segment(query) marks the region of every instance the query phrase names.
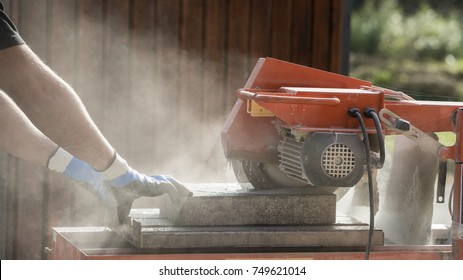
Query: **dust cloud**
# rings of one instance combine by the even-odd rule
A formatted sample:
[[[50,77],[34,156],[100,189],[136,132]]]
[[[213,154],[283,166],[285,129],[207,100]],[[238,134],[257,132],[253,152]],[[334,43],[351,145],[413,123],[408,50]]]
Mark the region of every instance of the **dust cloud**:
[[[242,86],[245,80],[231,90],[225,86],[227,71],[225,56],[218,58],[212,58],[205,54],[203,49],[183,49],[181,39],[172,30],[165,30],[161,33],[149,29],[125,34],[112,34],[110,40],[103,38],[105,51],[98,53],[99,57],[95,57],[95,49],[80,49],[76,60],[91,58],[101,63],[90,68],[80,64],[75,84],[76,92],[80,95],[90,114],[110,142],[132,167],[148,175],[161,174],[170,174],[182,182],[227,182],[235,180],[223,154],[220,139],[220,131],[232,105],[231,100],[235,98],[234,90]],[[127,26],[120,27],[112,26],[110,30],[128,30]],[[102,24],[88,19],[88,26]],[[92,75],[99,75],[101,79],[95,79]],[[243,66],[248,62],[243,56]],[[85,40],[80,35],[78,40]]]
[[[183,183],[216,183],[237,182],[234,174],[223,153],[220,136],[222,127],[235,99],[235,90],[244,85],[245,79],[234,85],[227,85],[227,62],[225,54],[219,58],[210,57],[201,49],[187,49],[182,47],[181,38],[172,30],[166,29],[161,32],[157,29],[130,30],[125,22],[117,26],[111,26],[111,30],[122,30],[121,34],[115,33],[99,38],[100,44],[81,45],[76,51],[76,77],[70,81],[101,131],[122,157],[126,159],[131,167],[148,175],[163,174],[172,176]],[[83,226],[106,224],[114,224],[115,212],[100,205],[85,192],[79,190],[74,205],[67,205],[63,207],[79,210],[83,219],[74,218],[71,224]],[[135,201],[134,208],[151,208],[159,206],[159,198],[142,198]],[[81,19],[88,28],[99,28],[103,23],[91,17]],[[233,54],[234,64],[247,65],[248,58]],[[81,32],[75,36],[77,41],[85,41],[85,32]],[[107,27],[102,30],[108,33]]]
[[[378,170],[376,178],[379,200],[378,211],[375,216],[375,227],[384,231],[386,244],[407,245],[423,245],[432,243],[431,224],[451,225],[451,219],[448,209],[448,204],[436,204],[435,193],[437,166],[437,157],[428,154],[412,141],[402,136],[386,136],[386,160],[383,168]],[[338,203],[337,207],[339,215],[348,215],[364,223],[369,223],[369,205],[367,200],[359,204],[355,199],[355,192],[353,187]],[[448,201],[449,195],[453,181],[453,171],[448,169],[445,201]],[[365,186],[364,192],[369,192]]]
[[[77,20],[62,21],[53,26],[52,21],[62,17],[48,17],[53,35],[47,38],[47,50],[38,55],[60,76],[73,87],[84,103],[90,115],[107,139],[133,168],[148,175],[168,174],[185,183],[196,182],[234,182],[235,178],[223,154],[220,138],[220,131],[235,99],[234,91],[245,83],[246,73],[241,73],[243,79],[234,84],[230,81],[227,65],[227,54],[225,50],[220,57],[214,57],[205,52],[202,45],[197,48],[185,48],[178,30],[170,30],[168,26],[134,29],[131,18],[124,20],[123,10],[108,12],[108,5],[117,5],[107,0],[96,3],[74,1],[47,1],[47,12],[58,11],[71,17],[81,13]],[[19,189],[19,205],[10,216],[28,212],[26,229],[42,233],[34,235],[36,244],[48,242],[50,227],[111,225],[115,219],[115,211],[104,207],[89,193],[56,174],[47,173],[42,169],[36,169],[26,163],[25,171],[31,169],[35,172],[17,180],[12,188]],[[235,54],[233,58],[233,65],[240,64],[247,70],[248,59]],[[15,237],[20,245],[28,242],[24,236]],[[7,228],[16,228],[16,221]],[[148,205],[155,207],[159,204],[155,202]],[[35,255],[27,258],[41,258]],[[19,31],[27,29],[19,27]]]

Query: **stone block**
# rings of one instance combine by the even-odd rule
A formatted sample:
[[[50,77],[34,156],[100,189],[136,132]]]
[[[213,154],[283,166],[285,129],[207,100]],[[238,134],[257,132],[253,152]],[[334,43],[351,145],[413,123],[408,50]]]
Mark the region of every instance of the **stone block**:
[[[187,185],[188,189],[193,192],[193,196],[187,198],[179,205],[175,205],[167,198],[162,200],[160,211],[160,216],[169,220],[173,225],[180,226],[232,226],[255,225],[298,225],[331,224],[335,223],[336,217],[336,196],[319,189],[311,188],[299,188],[291,189],[250,191],[242,189],[238,184],[200,184],[198,185]]]

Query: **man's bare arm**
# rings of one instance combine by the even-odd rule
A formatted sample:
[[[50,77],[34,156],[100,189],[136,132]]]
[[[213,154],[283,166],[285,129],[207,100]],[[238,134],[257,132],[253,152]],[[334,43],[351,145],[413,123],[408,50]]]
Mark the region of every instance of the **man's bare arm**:
[[[87,162],[96,169],[102,170],[108,167],[114,154],[114,150],[95,125],[80,99],[71,87],[59,77],[34,54],[26,44],[0,50],[0,84],[10,97],[14,100],[35,126],[54,142],[79,158]]]
[[[30,161],[44,165],[44,160],[49,169],[63,174],[69,178],[89,186],[91,191],[99,197],[102,201],[106,201],[110,195],[104,186],[108,186],[116,201],[118,216],[121,223],[126,223],[133,201],[142,196],[159,196],[167,193],[176,204],[180,202],[179,196],[189,196],[193,194],[170,175],[146,176],[131,168],[123,158],[117,154],[92,121],[80,99],[70,86],[49,69],[25,44],[5,49],[0,50],[0,84],[7,93],[16,103],[19,107],[15,108],[17,120],[14,124],[22,128],[16,138],[26,140],[22,142],[12,141],[6,136],[2,147],[11,153]],[[31,134],[36,137],[29,137],[27,133]],[[28,122],[24,127],[22,122]]]
[[[42,166],[46,166],[49,155],[56,149],[57,145],[39,131],[9,97],[4,92],[0,91],[0,126],[3,130],[0,134],[0,146],[9,153],[16,156],[27,160],[31,162]]]

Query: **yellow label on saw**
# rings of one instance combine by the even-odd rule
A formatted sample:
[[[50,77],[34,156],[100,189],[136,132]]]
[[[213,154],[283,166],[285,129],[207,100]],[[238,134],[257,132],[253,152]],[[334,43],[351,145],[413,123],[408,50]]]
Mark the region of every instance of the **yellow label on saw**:
[[[254,101],[248,100],[247,103],[247,112],[253,117],[271,117],[275,116],[273,113],[261,106],[256,102]]]

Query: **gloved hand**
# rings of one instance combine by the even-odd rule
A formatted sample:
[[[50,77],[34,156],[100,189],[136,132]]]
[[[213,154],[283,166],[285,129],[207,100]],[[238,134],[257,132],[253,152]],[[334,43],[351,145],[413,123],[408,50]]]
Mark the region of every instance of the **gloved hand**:
[[[62,174],[70,179],[96,196],[101,202],[105,204],[109,204],[111,200],[112,193],[109,189],[105,188],[103,181],[104,181],[103,176],[98,172],[93,169],[90,165],[83,161],[75,157],[71,161]]]
[[[173,203],[178,204],[181,202],[181,197],[185,197],[192,196],[192,193],[172,177],[163,175],[147,176],[138,172],[128,166],[128,171],[122,175],[113,179],[106,181],[106,183],[112,191],[117,202],[117,208],[119,220],[120,223],[126,223],[134,200],[140,197],[153,197],[168,194]]]
[[[105,171],[99,172],[93,169],[90,165],[79,159],[73,156],[63,149],[59,147],[50,157],[47,165],[49,169],[59,172],[94,194],[97,198],[107,206],[114,205],[114,197],[117,204],[118,219],[121,224],[126,223],[133,203],[135,199],[145,196],[151,197],[166,194],[172,199],[172,202],[177,204],[181,201],[180,197],[186,197],[193,194],[171,176],[158,175],[150,177],[139,173],[128,166],[126,161],[116,154],[114,160]]]
[[[64,175],[79,186],[85,189],[97,197],[102,204],[109,205],[111,204],[113,195],[111,191],[105,187],[103,183],[104,179],[102,175],[85,162],[73,156],[63,149],[59,148],[51,155],[47,165],[48,168]]]

